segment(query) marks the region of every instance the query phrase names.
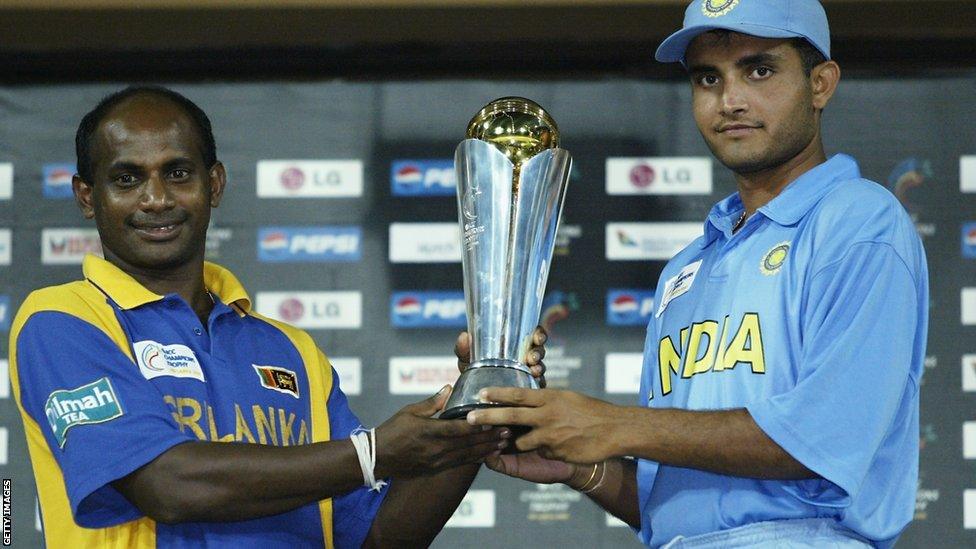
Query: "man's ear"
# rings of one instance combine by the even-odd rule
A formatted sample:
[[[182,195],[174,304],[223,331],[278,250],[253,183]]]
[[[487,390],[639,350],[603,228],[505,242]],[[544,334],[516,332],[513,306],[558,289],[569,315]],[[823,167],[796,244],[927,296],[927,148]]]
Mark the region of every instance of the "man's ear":
[[[214,208],[218,207],[220,203],[226,183],[226,173],[225,168],[222,163],[218,161],[211,168],[209,172],[210,192],[210,205]]]
[[[95,214],[93,203],[93,194],[94,190],[93,185],[87,182],[78,174],[74,174],[72,178],[72,188],[75,199],[83,215],[86,219],[93,219]]]
[[[841,75],[841,71],[839,66],[834,60],[829,60],[813,68],[811,72],[810,79],[813,98],[813,107],[818,110],[823,110],[831,99],[838,86]]]

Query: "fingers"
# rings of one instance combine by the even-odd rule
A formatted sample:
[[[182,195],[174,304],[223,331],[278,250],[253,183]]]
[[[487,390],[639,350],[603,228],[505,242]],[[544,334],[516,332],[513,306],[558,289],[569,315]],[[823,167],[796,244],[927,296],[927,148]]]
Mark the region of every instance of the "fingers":
[[[538,364],[530,366],[530,371],[532,376],[536,379],[542,389],[547,386],[547,381],[545,378],[546,367],[544,363],[540,362]]]
[[[537,407],[543,405],[548,393],[541,391],[530,389],[498,387],[490,387],[479,391],[479,397],[481,402],[488,403],[527,407]]]
[[[548,338],[548,335],[545,329],[541,325],[538,326],[533,334],[533,344],[536,346],[543,346],[546,342]]]
[[[469,424],[474,425],[520,425],[532,427],[538,425],[538,412],[530,408],[519,408],[499,407],[475,410],[469,413],[466,419]]]
[[[451,393],[452,388],[450,385],[446,385],[435,394],[423,401],[406,406],[404,410],[411,414],[427,418],[431,417],[441,410],[446,403]]]
[[[469,335],[466,331],[462,331],[458,336],[455,343],[454,352],[458,359],[459,367],[463,373],[470,361],[471,340]]]
[[[446,453],[442,459],[442,468],[448,468],[466,464],[481,462],[493,454],[498,452],[503,449],[509,444],[509,440],[501,440],[482,443],[477,445],[457,449]]]

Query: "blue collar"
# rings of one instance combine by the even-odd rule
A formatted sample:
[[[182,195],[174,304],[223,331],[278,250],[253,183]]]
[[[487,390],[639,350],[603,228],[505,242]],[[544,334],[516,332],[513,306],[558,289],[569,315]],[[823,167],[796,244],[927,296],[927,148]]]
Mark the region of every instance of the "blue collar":
[[[792,182],[777,196],[756,211],[776,223],[785,226],[793,225],[815,206],[817,202],[839,182],[861,177],[858,165],[852,157],[842,154],[837,154],[821,164],[806,172]],[[731,237],[732,228],[742,214],[743,206],[739,193],[736,192],[714,205],[704,224],[703,248],[722,234]]]

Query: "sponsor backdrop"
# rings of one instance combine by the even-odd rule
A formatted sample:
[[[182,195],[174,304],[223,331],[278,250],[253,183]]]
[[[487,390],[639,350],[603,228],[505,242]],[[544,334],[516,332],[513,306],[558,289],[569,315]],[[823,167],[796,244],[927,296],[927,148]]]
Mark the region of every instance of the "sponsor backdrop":
[[[435,81],[423,82],[208,84],[174,86],[209,112],[230,184],[209,233],[208,257],[232,269],[245,283],[259,311],[307,329],[333,361],[353,407],[366,425],[376,425],[403,406],[428,395],[458,376],[452,351],[455,336],[465,324],[452,157],[470,117],[492,98],[521,94],[546,106],[558,122],[574,165],[542,316],[551,337],[546,358],[550,386],[576,390],[622,404],[635,404],[646,322],[657,306],[654,289],[665,260],[700,233],[709,206],[734,190],[732,175],[712,160],[692,121],[687,83],[612,79],[596,82]],[[860,160],[864,174],[895,193],[914,218],[928,252],[932,284],[930,343],[922,391],[921,468],[915,521],[902,537],[902,547],[976,546],[976,193],[976,106],[971,99],[976,77],[902,80],[846,80],[825,116],[827,151],[850,153]],[[80,278],[80,258],[101,248],[92,225],[83,219],[70,197],[74,132],[81,116],[116,85],[0,88],[0,288],[0,331],[8,331],[13,312],[32,288]],[[520,547],[530,538],[533,546],[636,547],[631,531],[567,487],[526,484],[485,470],[434,546]],[[41,538],[32,477],[20,421],[10,394],[5,336],[0,344],[0,474],[12,480],[14,546],[39,546]]]

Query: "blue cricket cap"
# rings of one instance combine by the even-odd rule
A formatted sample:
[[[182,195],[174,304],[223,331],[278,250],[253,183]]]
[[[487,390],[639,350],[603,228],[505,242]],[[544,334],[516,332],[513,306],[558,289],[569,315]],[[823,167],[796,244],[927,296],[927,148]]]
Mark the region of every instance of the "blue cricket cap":
[[[830,32],[826,14],[819,0],[695,0],[687,7],[682,29],[671,35],[662,42],[655,54],[656,60],[662,62],[684,62],[687,46],[699,35],[712,30],[722,29],[762,38],[804,38],[830,60]]]

